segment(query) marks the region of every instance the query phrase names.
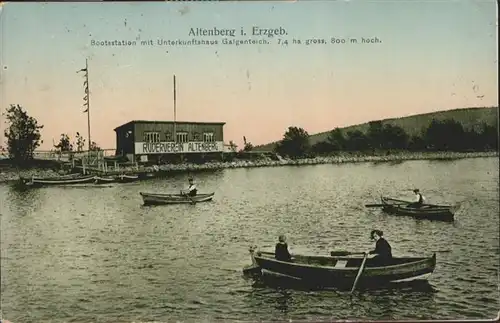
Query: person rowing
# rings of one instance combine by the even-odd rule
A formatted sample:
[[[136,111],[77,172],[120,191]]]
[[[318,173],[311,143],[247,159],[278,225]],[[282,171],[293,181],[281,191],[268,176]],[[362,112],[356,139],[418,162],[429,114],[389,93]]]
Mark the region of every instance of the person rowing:
[[[372,230],[370,236],[371,240],[375,240],[376,242],[375,249],[371,251],[365,253],[371,254],[375,254],[371,262],[375,263],[379,265],[387,264],[392,258],[392,249],[390,245],[387,241],[383,236],[383,231],[379,230]]]
[[[291,256],[288,250],[288,246],[286,242],[286,236],[284,235],[280,235],[278,239],[279,240],[275,247],[275,259],[280,261],[284,261],[288,262],[291,261]]]
[[[181,194],[184,195],[191,197],[193,197],[197,195],[197,188],[195,184],[194,183],[193,178],[189,177],[188,181],[189,183],[188,189],[184,191],[181,191]]]
[[[408,207],[415,208],[420,208],[424,204],[425,198],[420,192],[419,189],[414,189],[413,192],[415,193],[416,197],[416,201],[412,203],[408,204]]]

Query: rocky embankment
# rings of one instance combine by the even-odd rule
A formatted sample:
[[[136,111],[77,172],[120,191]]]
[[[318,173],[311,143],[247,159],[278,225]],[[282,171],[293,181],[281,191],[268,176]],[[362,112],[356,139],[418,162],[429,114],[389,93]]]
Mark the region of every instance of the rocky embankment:
[[[498,156],[498,152],[485,152],[455,153],[446,152],[442,153],[403,153],[380,156],[358,155],[344,155],[312,158],[296,160],[282,159],[278,161],[269,159],[261,159],[252,161],[246,160],[240,160],[229,162],[211,162],[203,164],[191,164],[169,165],[135,168],[120,168],[120,173],[154,172],[183,171],[191,171],[217,169],[240,168],[268,167],[308,165],[329,164],[356,163],[365,162],[395,162],[413,160],[447,160],[469,158],[490,157],[494,157]],[[16,180],[21,176],[26,178],[33,177],[56,177],[62,175],[54,170],[34,169],[25,170],[3,169],[0,172],[0,182]]]

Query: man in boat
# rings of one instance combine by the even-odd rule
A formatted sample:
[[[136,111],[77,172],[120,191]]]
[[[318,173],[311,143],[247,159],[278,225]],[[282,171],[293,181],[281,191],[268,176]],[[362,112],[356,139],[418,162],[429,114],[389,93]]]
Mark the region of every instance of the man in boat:
[[[370,261],[378,265],[387,264],[392,258],[392,249],[389,243],[384,239],[382,230],[372,230],[370,235],[372,240],[375,240],[376,242],[375,250],[369,251],[368,254],[375,254],[375,257]]]
[[[413,203],[411,203],[407,206],[409,207],[416,208],[420,208],[423,204],[425,200],[425,197],[420,193],[419,189],[414,189],[413,192],[414,192],[416,196],[416,201]]]
[[[287,262],[291,261],[291,256],[288,250],[288,246],[286,242],[286,236],[284,235],[280,235],[279,238],[279,242],[276,244],[275,249],[275,259],[281,261],[287,261]]]
[[[197,190],[196,186],[193,181],[193,178],[190,177],[188,180],[189,181],[189,185],[188,189],[182,194],[192,197],[193,197],[197,195]]]

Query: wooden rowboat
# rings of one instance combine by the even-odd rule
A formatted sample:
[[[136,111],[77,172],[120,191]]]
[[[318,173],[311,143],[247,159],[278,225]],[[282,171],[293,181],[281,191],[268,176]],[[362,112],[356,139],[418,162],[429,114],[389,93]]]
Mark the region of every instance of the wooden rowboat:
[[[288,262],[276,260],[272,252],[257,252],[250,250],[253,264],[251,268],[254,274],[258,269],[261,273],[290,278],[315,286],[349,288],[353,285],[363,260],[363,256],[318,256],[292,255],[292,261]],[[436,264],[436,253],[429,257],[394,257],[388,262],[381,264],[376,262],[373,257],[367,259],[362,273],[358,282],[358,286],[375,286],[420,280],[426,280],[434,271]]]
[[[79,173],[72,173],[74,174],[60,175],[59,175],[55,177],[34,177],[36,176],[30,177],[20,177],[20,180],[24,182],[27,182],[33,180],[40,180],[44,181],[46,180],[48,181],[57,179],[59,180],[70,179],[79,178],[83,176],[85,176]]]
[[[141,178],[137,175],[129,175],[123,174],[118,176],[117,177],[118,181],[123,183],[127,183],[137,181]]]
[[[140,179],[139,176],[133,175],[127,175],[121,174],[123,175],[113,176],[108,176],[104,177],[98,176],[95,177],[95,184],[101,184],[120,183],[127,183],[137,181]]]
[[[395,199],[386,197],[381,197],[382,210],[388,213],[405,216],[411,216],[415,218],[424,219],[446,221],[454,221],[454,217],[455,207],[446,205],[442,205],[424,204],[419,208],[408,206],[412,202],[408,201]]]
[[[97,184],[108,184],[117,182],[117,180],[113,177],[105,177],[95,176],[95,180],[94,183]]]
[[[154,205],[177,204],[188,204],[211,201],[215,193],[199,194],[193,197],[189,197],[185,195],[177,194],[165,194],[149,193],[139,192],[142,198],[145,205]]]
[[[95,183],[95,175],[87,175],[85,176],[61,178],[55,177],[57,178],[49,178],[39,179],[35,178],[27,179],[22,179],[22,182],[27,186],[33,187],[52,186],[66,185],[83,184]]]
[[[56,177],[55,178],[58,179],[69,179],[78,178],[84,176],[86,176],[79,173],[73,173],[71,174],[64,175],[60,175]],[[37,177],[33,177],[34,179],[41,180],[46,180],[55,179],[53,178],[55,177],[41,178]]]

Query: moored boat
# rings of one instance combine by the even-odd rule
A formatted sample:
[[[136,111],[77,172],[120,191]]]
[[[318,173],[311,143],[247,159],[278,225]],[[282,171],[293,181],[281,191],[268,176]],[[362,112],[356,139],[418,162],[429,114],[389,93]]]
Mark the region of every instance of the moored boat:
[[[124,174],[117,176],[118,181],[121,182],[125,183],[137,181],[141,178],[137,175],[131,175]]]
[[[167,194],[149,193],[139,192],[142,198],[145,205],[154,205],[177,204],[191,204],[195,203],[211,201],[215,193],[213,191],[212,193],[198,194],[195,196],[189,196],[181,194]]]
[[[122,175],[112,176],[96,176],[95,179],[95,184],[102,184],[121,183],[127,183],[136,181],[140,180],[139,176],[135,175],[130,175],[120,174]]]
[[[320,256],[292,255],[292,262],[275,260],[274,253],[257,251],[250,249],[253,265],[245,269],[255,274],[258,269],[261,274],[269,274],[294,279],[310,285],[325,287],[351,287],[355,281],[363,261],[363,256]],[[436,253],[429,257],[394,257],[388,262],[381,265],[372,258],[367,258],[362,271],[359,277],[358,286],[375,286],[427,279],[434,271],[436,264]]]
[[[20,177],[20,180],[24,182],[26,182],[30,181],[34,179],[36,180],[40,180],[44,181],[47,180],[51,181],[49,180],[59,179],[57,180],[72,179],[81,177],[85,175],[83,175],[79,173],[71,173],[73,174],[60,175],[53,177],[39,177],[33,176],[28,178],[24,177]]]
[[[83,184],[95,183],[95,175],[83,175],[85,176],[71,177],[66,177],[44,178],[36,178],[34,177],[30,179],[21,179],[22,182],[27,186],[33,187],[50,186],[64,185]]]
[[[382,210],[388,213],[398,215],[407,216],[411,216],[415,218],[424,219],[446,221],[454,221],[455,206],[443,205],[424,204],[420,207],[416,207],[408,206],[413,202],[391,198],[382,196],[381,199],[382,206]]]
[[[94,183],[97,184],[108,184],[118,182],[116,181],[118,180],[113,177],[105,177],[95,176],[95,180]]]

